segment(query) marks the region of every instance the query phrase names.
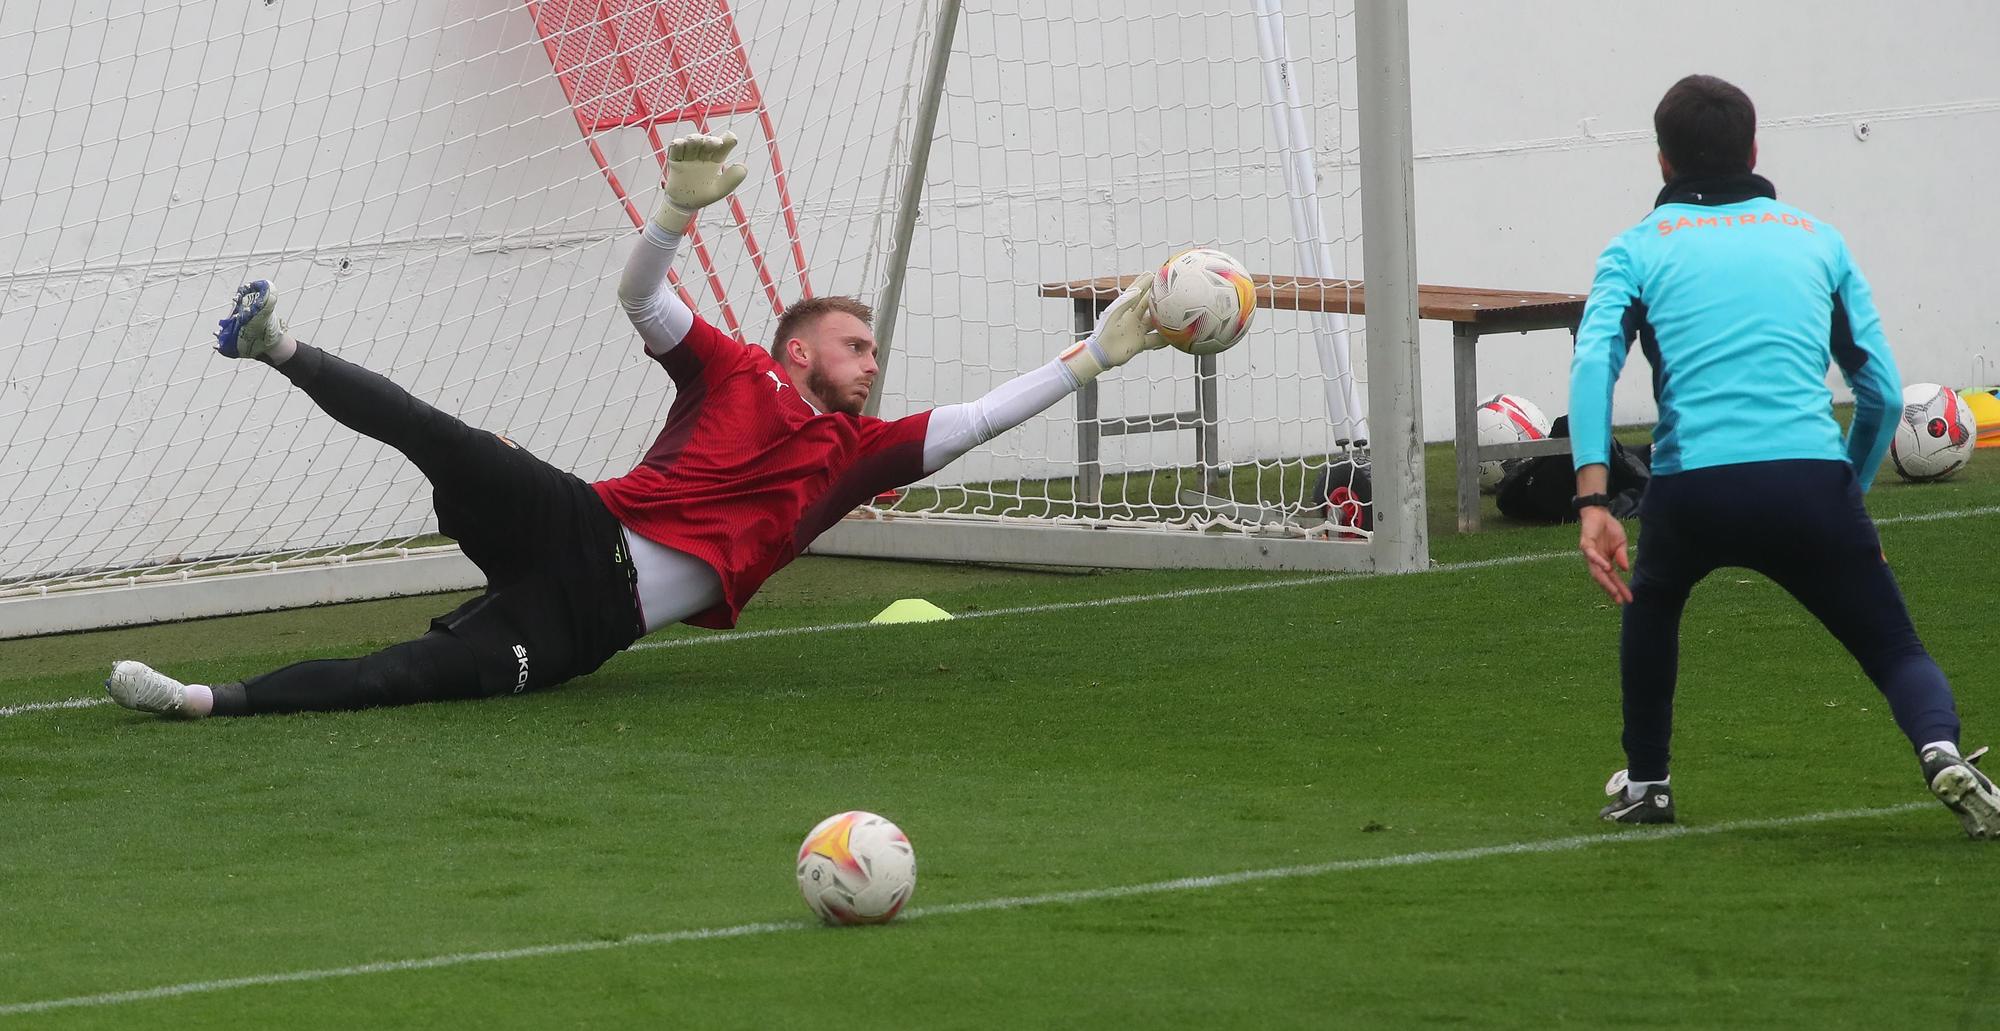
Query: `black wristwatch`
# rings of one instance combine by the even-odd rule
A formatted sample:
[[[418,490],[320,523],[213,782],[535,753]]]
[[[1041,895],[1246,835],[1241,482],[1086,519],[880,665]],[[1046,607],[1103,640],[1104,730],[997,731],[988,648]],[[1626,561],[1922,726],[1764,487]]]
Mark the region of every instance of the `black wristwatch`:
[[[1612,499],[1610,495],[1603,493],[1596,493],[1592,494],[1575,496],[1572,500],[1572,509],[1580,514],[1585,508],[1594,507],[1603,507],[1608,509]]]

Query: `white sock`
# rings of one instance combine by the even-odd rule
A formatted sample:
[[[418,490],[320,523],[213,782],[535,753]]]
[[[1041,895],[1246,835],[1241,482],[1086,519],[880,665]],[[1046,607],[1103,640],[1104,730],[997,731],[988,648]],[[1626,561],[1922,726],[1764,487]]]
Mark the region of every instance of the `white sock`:
[[[1625,796],[1627,800],[1637,800],[1642,799],[1649,788],[1657,786],[1663,787],[1669,785],[1670,777],[1657,781],[1638,781],[1634,780],[1628,781]]]
[[[1935,750],[1942,751],[1955,758],[1961,757],[1955,742],[1941,740],[1924,745],[1919,750],[1920,755]]]
[[[213,712],[214,699],[211,687],[204,685],[190,684],[184,686],[184,704],[187,714],[193,718],[205,718]]]
[[[273,366],[280,365],[291,358],[296,352],[297,342],[287,334],[263,356],[267,362]]]

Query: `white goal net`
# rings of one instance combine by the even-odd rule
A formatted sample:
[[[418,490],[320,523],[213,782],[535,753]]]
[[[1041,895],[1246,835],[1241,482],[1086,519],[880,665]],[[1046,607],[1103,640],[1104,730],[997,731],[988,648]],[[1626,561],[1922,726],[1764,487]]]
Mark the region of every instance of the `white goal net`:
[[[405,0],[125,1],[108,4],[5,4],[0,15],[0,138],[8,149],[0,195],[0,634],[61,628],[20,614],[19,601],[64,599],[107,623],[470,585],[470,567],[437,535],[426,482],[398,453],[335,424],[273,371],[212,354],[210,336],[239,282],[274,279],[295,332],[590,480],[623,473],[645,449],[672,399],[670,382],[641,353],[612,291],[637,215],[652,207],[662,141],[695,129],[736,131],[752,173],[733,210],[712,209],[677,270],[682,291],[710,321],[763,344],[780,306],[811,292],[879,298],[896,271],[896,198],[914,158],[943,0]],[[968,0],[955,21],[880,404],[885,418],[972,397],[1049,359],[1077,330],[1077,305],[1057,285],[1145,271],[1184,246],[1216,246],[1272,276],[1361,276],[1352,4],[1206,4],[1185,0]],[[1320,525],[1319,470],[1357,435],[1364,338],[1337,317],[1264,310],[1247,340],[1202,377],[1190,357],[1151,355],[1103,379],[1084,409],[1065,403],[853,521],[881,529],[948,527],[947,552],[991,528],[1150,533],[1144,552],[1193,566],[1214,539],[1319,540],[1322,550],[1354,550]],[[835,550],[904,553],[841,528],[825,540]],[[287,572],[325,574],[274,596],[256,585]],[[147,588],[217,584],[197,603]],[[106,599],[122,591],[168,599],[130,608]]]

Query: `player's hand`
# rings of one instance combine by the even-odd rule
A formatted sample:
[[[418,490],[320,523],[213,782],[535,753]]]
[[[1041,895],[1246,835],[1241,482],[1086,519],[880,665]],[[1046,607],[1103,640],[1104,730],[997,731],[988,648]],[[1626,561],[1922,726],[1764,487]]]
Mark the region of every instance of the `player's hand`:
[[[1156,277],[1150,274],[1138,277],[1107,309],[1099,319],[1092,338],[1105,356],[1107,369],[1125,364],[1141,352],[1166,347],[1166,342],[1158,333],[1152,319],[1150,296]]]
[[[1631,591],[1620,572],[1630,570],[1626,534],[1622,523],[1604,507],[1592,506],[1581,510],[1580,546],[1592,578],[1616,604],[1626,604],[1632,600]]]
[[[1104,371],[1124,364],[1144,351],[1166,347],[1166,342],[1157,332],[1151,319],[1150,294],[1155,276],[1142,275],[1112,302],[1101,316],[1091,336],[1073,345],[1060,356],[1080,383],[1088,381]]]
[[[698,210],[727,196],[740,185],[748,173],[744,164],[723,164],[738,142],[733,132],[724,132],[720,136],[700,134],[678,137],[668,146],[666,174],[662,182],[664,198],[652,221],[670,232],[683,233]]]

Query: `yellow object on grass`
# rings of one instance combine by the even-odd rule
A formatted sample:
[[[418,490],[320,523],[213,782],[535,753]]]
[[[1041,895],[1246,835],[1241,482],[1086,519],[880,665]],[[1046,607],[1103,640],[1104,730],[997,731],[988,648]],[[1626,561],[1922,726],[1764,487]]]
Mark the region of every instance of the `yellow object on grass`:
[[[893,603],[872,619],[872,623],[904,623],[949,620],[954,618],[950,613],[923,599],[902,599]]]
[[[1986,387],[1968,389],[1959,391],[1962,400],[1974,416],[1977,426],[1977,446],[1981,448],[2000,447],[2000,388]]]

